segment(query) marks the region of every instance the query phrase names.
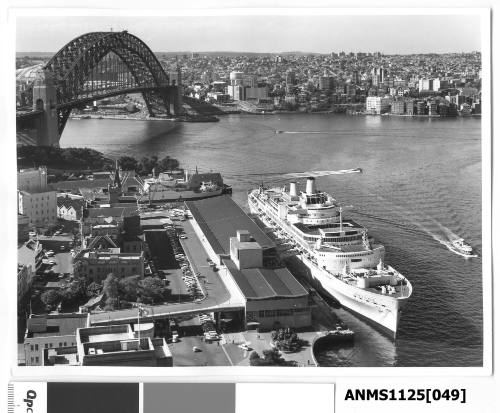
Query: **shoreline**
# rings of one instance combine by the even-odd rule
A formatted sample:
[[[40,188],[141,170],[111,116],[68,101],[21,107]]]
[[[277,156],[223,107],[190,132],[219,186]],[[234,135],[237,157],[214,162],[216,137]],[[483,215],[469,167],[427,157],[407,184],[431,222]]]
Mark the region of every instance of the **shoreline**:
[[[473,118],[481,118],[482,114],[476,114],[451,116],[427,115],[391,114],[393,113],[381,114],[376,114],[360,112],[356,112],[350,113],[334,111],[317,111],[313,112],[293,111],[281,111],[250,112],[242,111],[238,113],[228,113],[213,115],[214,117],[230,115],[234,114],[255,115],[261,116],[266,115],[303,115],[320,114],[331,115],[358,116],[387,117],[421,118],[444,119]],[[190,118],[181,118],[177,117],[173,118],[167,118],[151,117],[143,118],[129,117],[125,115],[73,115],[68,118],[74,120],[118,120],[141,121],[161,121],[185,123],[210,122],[214,121],[203,116]]]

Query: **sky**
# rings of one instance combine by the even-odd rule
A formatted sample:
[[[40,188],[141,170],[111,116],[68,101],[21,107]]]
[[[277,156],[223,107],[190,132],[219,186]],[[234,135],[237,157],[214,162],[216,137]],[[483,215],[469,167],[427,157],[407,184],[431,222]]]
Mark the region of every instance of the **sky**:
[[[325,53],[336,51],[370,52],[379,51],[388,54],[435,53],[458,52],[480,50],[480,18],[476,15],[392,15],[293,16],[287,15],[251,16],[220,15],[216,16],[138,17],[52,17],[18,17],[16,29],[16,52],[56,52],[73,38],[90,31],[126,30],[142,39],[154,52],[197,51],[231,51],[276,53],[290,51]]]

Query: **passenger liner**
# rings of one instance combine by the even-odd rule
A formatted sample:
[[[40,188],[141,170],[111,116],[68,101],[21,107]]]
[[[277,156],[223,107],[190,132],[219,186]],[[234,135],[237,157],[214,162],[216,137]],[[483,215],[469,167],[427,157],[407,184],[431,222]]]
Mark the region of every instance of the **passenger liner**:
[[[369,237],[366,229],[352,220],[342,219],[342,208],[330,194],[315,190],[315,178],[308,178],[305,192],[297,193],[297,183],[291,183],[289,191],[284,188],[267,189],[262,187],[252,190],[247,197],[251,212],[258,215],[264,224],[274,230],[279,238],[284,239],[291,243],[298,252],[297,256],[310,270],[312,278],[321,285],[322,289],[338,301],[343,306],[374,322],[395,337],[397,331],[401,309],[412,294],[412,285],[405,277],[392,267],[384,265],[385,248]]]

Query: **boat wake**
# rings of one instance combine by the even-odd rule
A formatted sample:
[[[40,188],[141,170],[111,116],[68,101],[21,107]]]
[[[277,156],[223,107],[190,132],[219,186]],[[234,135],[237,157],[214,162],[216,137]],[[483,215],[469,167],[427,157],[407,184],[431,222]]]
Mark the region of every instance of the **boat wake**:
[[[362,168],[354,168],[352,169],[339,170],[327,171],[316,171],[294,172],[287,173],[279,172],[264,172],[256,173],[234,174],[224,174],[224,176],[237,177],[247,177],[252,176],[265,177],[270,176],[274,181],[276,178],[280,178],[283,180],[304,178],[313,177],[318,177],[334,175],[338,175],[356,173],[362,173]]]
[[[289,131],[279,130],[275,130],[275,134],[334,134],[334,132],[328,131]]]
[[[351,169],[332,171],[312,171],[300,172],[281,174],[286,178],[297,178],[318,177],[336,175],[356,173],[362,173],[362,168],[355,168]]]
[[[431,216],[411,209],[411,208],[401,206],[394,203],[394,201],[389,201],[379,195],[373,194],[377,198],[377,202],[387,204],[387,210],[393,211],[401,218],[401,222],[397,222],[396,220],[382,217],[356,210],[351,211],[354,213],[387,223],[394,226],[416,235],[424,235],[447,247],[450,251],[455,252],[453,249],[453,242],[462,238]]]

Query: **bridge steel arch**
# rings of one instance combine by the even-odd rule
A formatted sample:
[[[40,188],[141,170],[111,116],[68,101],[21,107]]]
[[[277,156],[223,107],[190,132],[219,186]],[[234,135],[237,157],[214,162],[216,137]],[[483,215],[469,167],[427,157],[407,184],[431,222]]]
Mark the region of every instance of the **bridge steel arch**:
[[[120,32],[93,32],[82,35],[72,40],[59,50],[43,68],[43,81],[35,81],[33,85],[33,107],[40,110],[40,99],[47,100],[44,109],[46,113],[57,109],[57,137],[44,137],[38,140],[44,144],[57,145],[72,109],[93,101],[113,96],[129,93],[142,93],[150,115],[154,117],[153,104],[164,106],[169,114],[177,114],[181,104],[178,88],[170,84],[169,77],[163,69],[156,56],[142,40],[126,31]],[[124,63],[131,75],[133,82],[112,87],[96,89],[88,87],[88,83],[92,76],[93,71],[105,57],[113,53]],[[49,94],[56,101],[49,104],[48,99]]]

